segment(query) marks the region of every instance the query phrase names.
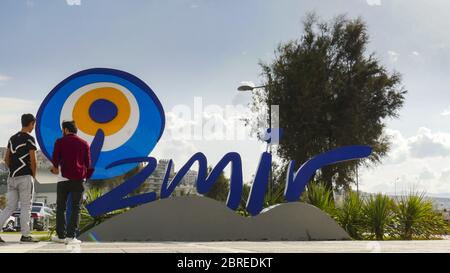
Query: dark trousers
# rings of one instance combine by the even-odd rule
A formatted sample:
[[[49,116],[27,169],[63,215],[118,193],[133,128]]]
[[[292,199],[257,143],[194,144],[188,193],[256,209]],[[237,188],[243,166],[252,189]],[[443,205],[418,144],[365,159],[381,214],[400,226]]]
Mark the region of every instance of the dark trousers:
[[[79,218],[83,195],[84,189],[83,181],[77,181],[69,180],[57,183],[57,195],[56,226],[56,232],[59,238],[72,238],[76,237],[76,232],[78,231],[79,223]],[[70,193],[71,197],[71,204],[68,204],[71,206],[70,211],[71,209],[70,217],[67,224],[67,230],[66,227],[66,219],[65,215],[68,197]]]

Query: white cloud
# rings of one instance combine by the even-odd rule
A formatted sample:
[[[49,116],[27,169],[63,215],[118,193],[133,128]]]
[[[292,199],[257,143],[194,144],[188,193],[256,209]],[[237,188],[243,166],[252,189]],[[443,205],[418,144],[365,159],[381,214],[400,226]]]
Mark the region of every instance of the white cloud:
[[[233,97],[232,100],[232,105],[241,105],[246,106],[251,103],[252,99],[252,95],[251,92],[236,92]]]
[[[365,0],[368,5],[371,6],[381,6],[382,2],[381,4],[381,0]]]
[[[389,58],[390,62],[395,63],[398,61],[399,57],[400,54],[392,50],[389,50],[388,53]]]
[[[35,2],[31,0],[27,0],[26,2],[26,6],[29,8],[33,8],[35,6]]]
[[[175,166],[176,170],[180,168],[184,164],[186,163],[188,159],[198,151],[197,147],[191,141],[181,140],[175,140],[169,137],[163,135],[163,136],[156,146],[154,151],[150,155],[154,157],[160,159],[172,159]]]
[[[2,74],[0,74],[0,85],[1,85],[8,81],[12,79],[12,77]]]
[[[72,6],[77,5],[75,6],[80,6],[81,4],[81,0],[66,0],[67,5]]]
[[[166,127],[163,135],[151,156],[158,158],[173,159],[175,164],[175,170],[178,170],[193,155],[197,152],[202,152],[206,155],[209,165],[214,165],[227,153],[231,151],[239,152],[242,157],[244,181],[248,182],[254,173],[258,162],[259,153],[266,149],[260,145],[253,145],[259,142],[254,138],[250,137],[248,130],[240,120],[248,109],[238,107],[228,106],[234,110],[228,112],[227,107],[216,107],[212,105],[205,106],[198,119],[194,119],[191,107],[179,105],[166,113]],[[195,130],[202,128],[197,140]],[[224,172],[229,175],[228,171]]]
[[[446,108],[443,112],[442,111],[440,115],[443,116],[449,116],[450,114],[450,107]]]
[[[450,45],[450,43],[446,42],[440,42],[438,43],[434,43],[432,46],[433,49],[439,49],[437,50],[447,49]]]
[[[400,132],[396,130],[387,129],[386,128],[385,133],[389,138],[391,143],[391,148],[388,157],[383,161],[387,164],[397,164],[403,162],[409,155],[409,149],[408,140],[404,138]]]
[[[420,53],[416,51],[414,51],[413,50],[412,55],[416,56],[420,56]]]
[[[20,112],[26,113],[24,112],[32,112],[36,110],[36,103],[32,101],[15,98],[4,97],[0,97],[0,126],[4,126],[12,123],[18,119],[16,114]]]
[[[438,132],[439,133],[434,133],[427,128],[422,127],[419,130],[417,135],[409,139],[409,144],[411,155],[414,157],[422,158],[431,157],[445,157],[450,155],[450,134]]]
[[[399,131],[390,129],[386,130],[386,134],[390,137],[392,143],[390,152],[380,165],[362,170],[361,171],[361,189],[368,192],[403,193],[412,189],[429,193],[450,193],[450,134],[442,132],[436,132],[424,127],[420,127],[416,134],[410,137],[405,137]]]
[[[421,127],[413,137],[405,138],[399,131],[388,129],[386,130],[386,134],[390,138],[391,144],[391,149],[387,157],[384,161],[388,164],[399,164],[404,162],[410,158],[416,158],[423,159],[431,157],[450,157],[450,134],[441,132],[433,132],[429,129],[425,127]]]
[[[38,104],[32,101],[14,98],[4,97],[0,97],[0,128],[3,128],[0,132],[0,147],[5,146],[10,136],[20,129],[20,118],[23,113],[31,113],[35,115],[38,107]]]
[[[450,181],[450,171],[449,169],[445,169],[440,175],[440,179],[439,177],[440,181],[446,182],[444,181]]]
[[[431,180],[436,178],[436,176],[434,172],[430,170],[431,169],[427,167],[422,170],[422,171],[419,175],[419,180],[423,181],[427,180]]]
[[[216,105],[208,105],[202,108],[200,112],[193,113],[192,109],[186,105],[178,105],[170,111],[166,113],[166,126],[165,133],[169,138],[179,140],[210,141],[214,140],[223,141],[230,141],[247,140],[251,138],[249,128],[245,127],[242,119],[249,115],[249,109],[241,105],[231,105],[223,107]]]

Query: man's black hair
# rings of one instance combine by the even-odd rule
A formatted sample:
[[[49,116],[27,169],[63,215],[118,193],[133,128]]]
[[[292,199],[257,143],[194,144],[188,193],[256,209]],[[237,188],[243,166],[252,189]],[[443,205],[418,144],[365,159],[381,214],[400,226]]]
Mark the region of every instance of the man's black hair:
[[[62,124],[62,130],[67,129],[70,133],[77,134],[78,129],[77,128],[76,123],[75,125],[75,121],[63,121]]]
[[[21,118],[21,123],[23,128],[28,127],[31,123],[36,121],[36,118],[31,114],[23,114]]]

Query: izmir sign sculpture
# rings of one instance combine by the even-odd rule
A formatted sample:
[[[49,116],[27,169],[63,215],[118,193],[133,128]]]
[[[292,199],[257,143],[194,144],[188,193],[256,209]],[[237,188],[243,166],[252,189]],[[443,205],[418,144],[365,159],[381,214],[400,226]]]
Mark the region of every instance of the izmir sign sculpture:
[[[106,179],[121,175],[133,169],[140,163],[144,162],[148,163],[140,172],[109,192],[87,205],[88,212],[95,217],[118,209],[135,206],[154,201],[158,198],[154,191],[131,197],[125,197],[144,182],[156,168],[157,162],[155,158],[148,156],[156,145],[164,131],[165,119],[163,107],[151,88],[135,76],[123,71],[103,68],[95,68],[82,71],[70,76],[57,85],[44,100],[37,114],[36,136],[40,146],[47,158],[51,158],[55,140],[61,136],[60,124],[64,120],[75,120],[79,128],[79,135],[90,143],[94,172],[92,179]],[[240,155],[234,151],[226,154],[208,175],[206,156],[201,153],[194,154],[170,182],[169,175],[173,162],[169,162],[160,193],[161,200],[169,197],[193,164],[198,163],[197,191],[201,194],[207,193],[213,186],[222,170],[231,164],[230,190],[226,204],[231,210],[236,210],[240,202],[243,188],[242,163]],[[369,146],[348,146],[335,149],[317,156],[304,163],[297,171],[294,170],[295,162],[291,161],[288,168],[284,195],[287,202],[294,202],[298,201],[306,185],[317,170],[325,166],[345,161],[365,158],[371,154],[372,150]],[[271,154],[264,152],[261,157],[247,202],[246,209],[251,215],[256,216],[262,211],[272,160]]]

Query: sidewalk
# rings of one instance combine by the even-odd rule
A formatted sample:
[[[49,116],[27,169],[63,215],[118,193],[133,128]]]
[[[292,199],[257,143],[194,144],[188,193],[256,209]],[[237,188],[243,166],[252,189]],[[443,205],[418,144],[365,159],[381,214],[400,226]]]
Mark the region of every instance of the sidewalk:
[[[443,252],[450,253],[450,240],[412,241],[324,241],[290,242],[201,242],[194,243],[190,242],[139,242],[105,243],[85,242],[78,246],[76,245],[69,246],[48,242],[42,242],[35,244],[19,244],[20,235],[2,235],[2,238],[8,243],[0,246],[0,253],[100,253],[204,253],[250,253],[267,252],[276,253],[280,252],[293,253],[343,253],[361,253],[365,252],[370,253],[413,252]]]

